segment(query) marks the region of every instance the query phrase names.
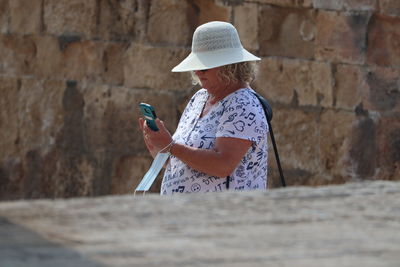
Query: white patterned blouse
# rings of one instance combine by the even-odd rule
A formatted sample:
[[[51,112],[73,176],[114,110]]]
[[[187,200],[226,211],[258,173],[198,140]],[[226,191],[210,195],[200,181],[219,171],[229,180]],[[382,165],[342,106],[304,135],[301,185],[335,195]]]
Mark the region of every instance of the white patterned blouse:
[[[266,189],[267,185],[267,172],[268,144],[267,139],[268,127],[264,111],[259,101],[253,93],[253,88],[242,88],[230,94],[215,104],[206,115],[200,117],[204,106],[209,96],[207,90],[201,89],[191,98],[182,115],[176,131],[173,136],[175,142],[198,148],[213,149],[215,144],[216,138],[225,137],[244,139],[252,141],[251,146],[234,171],[227,177],[217,177],[195,170],[172,155],[166,168],[161,187],[161,194],[209,192],[215,192],[228,190],[226,184],[229,178],[229,190],[243,190]]]

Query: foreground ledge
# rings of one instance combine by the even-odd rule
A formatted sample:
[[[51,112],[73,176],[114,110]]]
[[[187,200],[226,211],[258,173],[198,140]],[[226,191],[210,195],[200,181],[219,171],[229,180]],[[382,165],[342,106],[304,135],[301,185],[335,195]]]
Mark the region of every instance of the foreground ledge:
[[[58,266],[234,266],[400,266],[400,183],[377,181],[315,188],[296,187],[259,192],[236,192],[168,197],[155,195],[137,196],[128,195],[97,198],[82,198],[63,200],[48,200],[0,202],[0,266],[8,267],[31,266],[37,267]]]

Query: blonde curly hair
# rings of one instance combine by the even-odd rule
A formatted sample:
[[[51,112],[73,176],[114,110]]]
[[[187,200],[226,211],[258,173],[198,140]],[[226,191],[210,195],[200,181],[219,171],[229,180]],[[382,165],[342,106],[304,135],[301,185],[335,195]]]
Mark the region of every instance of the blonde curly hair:
[[[257,67],[256,62],[252,61],[248,61],[244,62],[241,62],[233,64],[222,66],[220,68],[218,75],[221,81],[227,84],[234,82],[238,82],[251,83],[255,78],[257,71]],[[199,79],[193,70],[192,73],[191,71],[193,84],[201,84]]]

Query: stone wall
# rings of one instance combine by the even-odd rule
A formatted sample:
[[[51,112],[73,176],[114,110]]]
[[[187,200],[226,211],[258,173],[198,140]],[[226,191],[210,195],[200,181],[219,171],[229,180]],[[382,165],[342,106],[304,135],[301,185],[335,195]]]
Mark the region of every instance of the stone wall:
[[[147,102],[156,106],[157,112],[173,132],[187,99],[196,89],[191,84],[188,74],[171,73],[170,69],[178,63],[190,52],[191,36],[197,25],[212,20],[229,21],[237,27],[244,46],[262,58],[258,78],[252,86],[269,99],[274,109],[273,125],[288,185],[316,185],[336,183],[362,179],[400,179],[400,2],[396,0],[185,0],[0,0],[0,199],[88,196],[131,192],[150,165],[151,160],[143,144],[137,125],[138,102]],[[279,186],[271,148],[271,187]]]

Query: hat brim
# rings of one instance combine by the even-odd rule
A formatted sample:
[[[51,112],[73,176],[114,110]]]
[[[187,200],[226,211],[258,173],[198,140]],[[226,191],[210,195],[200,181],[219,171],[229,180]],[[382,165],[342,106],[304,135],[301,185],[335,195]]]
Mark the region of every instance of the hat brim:
[[[236,49],[226,49],[209,52],[199,52],[195,53],[191,52],[183,61],[172,69],[172,72],[183,72],[201,70],[209,69],[231,64],[242,62],[251,61],[257,61],[261,59],[255,56],[243,48],[238,48]]]

